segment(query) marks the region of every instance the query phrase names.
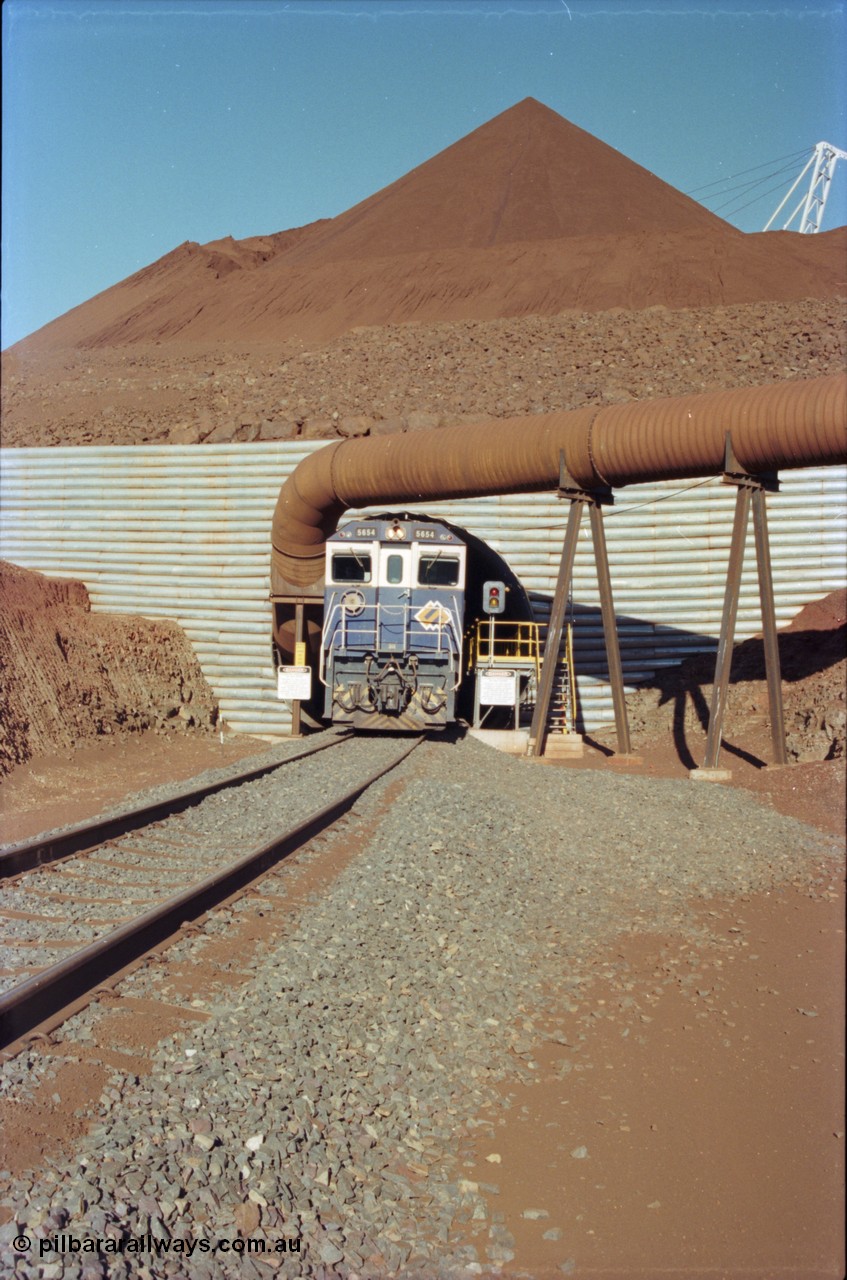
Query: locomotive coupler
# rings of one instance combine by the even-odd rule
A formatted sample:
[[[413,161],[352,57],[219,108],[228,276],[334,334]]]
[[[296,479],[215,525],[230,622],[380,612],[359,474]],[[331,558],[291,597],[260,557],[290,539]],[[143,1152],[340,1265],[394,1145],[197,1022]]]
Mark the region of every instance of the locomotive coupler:
[[[417,688],[417,662],[414,655],[409,658],[410,675],[405,674],[396,658],[389,658],[379,672],[373,675],[369,657],[366,669],[368,689],[378,710],[382,712],[401,712],[408,706]]]

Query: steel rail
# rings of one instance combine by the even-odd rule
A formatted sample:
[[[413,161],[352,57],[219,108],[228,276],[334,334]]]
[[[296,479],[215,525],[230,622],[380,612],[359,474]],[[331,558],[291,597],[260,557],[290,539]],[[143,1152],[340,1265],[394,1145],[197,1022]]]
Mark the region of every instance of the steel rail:
[[[61,961],[44,969],[0,997],[0,1049],[5,1048],[91,991],[209,909],[235,893],[341,817],[367,789],[405,760],[423,739],[417,736],[390,762],[338,798],[258,848],[131,921],[118,927]]]
[[[122,812],[103,818],[96,818],[54,833],[46,833],[0,850],[0,881],[73,854],[97,847],[104,842],[183,811],[199,800],[244,781],[260,777],[288,764],[337,745],[350,738],[349,732],[337,734],[329,740],[304,749],[275,762],[249,768],[201,786],[184,788],[152,803],[135,805]]]

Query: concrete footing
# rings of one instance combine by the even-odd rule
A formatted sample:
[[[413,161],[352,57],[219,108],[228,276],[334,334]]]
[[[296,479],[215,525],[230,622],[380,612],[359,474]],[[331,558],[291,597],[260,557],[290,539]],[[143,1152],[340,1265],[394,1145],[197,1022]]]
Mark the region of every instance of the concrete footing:
[[[564,759],[581,758],[584,754],[584,743],[581,735],[572,733],[551,733],[547,737],[545,742],[543,756],[549,759]]]
[[[719,782],[730,781],[732,777],[732,770],[723,768],[712,768],[700,767],[689,770],[689,778],[693,780],[711,782]]]
[[[515,755],[522,756],[526,755],[529,739],[529,730],[492,730],[480,728],[469,728],[469,735],[494,748]]]

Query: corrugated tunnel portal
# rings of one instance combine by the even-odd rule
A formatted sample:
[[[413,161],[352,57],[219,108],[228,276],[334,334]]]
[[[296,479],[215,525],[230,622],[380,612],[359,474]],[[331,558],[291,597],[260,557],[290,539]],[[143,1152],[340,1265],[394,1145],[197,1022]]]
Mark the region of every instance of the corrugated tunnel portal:
[[[492,580],[502,581],[506,586],[505,607],[501,619],[503,623],[532,623],[534,619],[530,598],[519,578],[504,558],[481,538],[439,515],[437,519],[457,534],[468,550],[465,586],[465,637],[470,637],[483,614],[483,585]],[[279,649],[281,662],[293,662],[296,641],[295,608],[293,603],[276,603],[273,608],[276,621],[274,642]],[[304,604],[304,636],[307,661],[314,671],[317,667],[323,621],[323,600],[312,600]],[[474,688],[472,680],[464,679],[460,688],[457,714],[470,721],[474,704]],[[310,700],[302,704],[301,711],[310,722],[319,723],[324,692],[318,683]],[[430,519],[425,511],[394,510],[375,514],[376,519],[408,521]],[[506,722],[509,716],[493,712],[489,716],[490,724]],[[467,662],[467,651],[463,658],[463,669]]]

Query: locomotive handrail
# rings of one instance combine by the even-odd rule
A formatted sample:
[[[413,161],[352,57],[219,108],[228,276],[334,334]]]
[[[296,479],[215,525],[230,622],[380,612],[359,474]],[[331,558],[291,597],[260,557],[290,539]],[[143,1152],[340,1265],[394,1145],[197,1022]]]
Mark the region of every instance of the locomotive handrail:
[[[319,665],[318,674],[321,684],[327,688],[327,682],[325,678],[325,657],[327,650],[327,637],[334,614],[339,610],[340,606],[334,602],[335,593],[333,593],[330,610],[325,620],[322,630],[319,657]]]
[[[378,642],[382,620],[379,615],[392,611],[404,610],[404,652],[407,647],[408,633],[408,621],[411,605],[376,602],[367,609],[374,614],[373,620],[363,626],[359,614],[354,621],[360,625],[351,624],[350,617],[342,602],[336,602],[331,598],[329,611],[322,630],[319,675],[323,684],[324,659],[325,653],[335,646],[335,634],[340,613],[343,627],[343,647],[347,647],[348,635],[373,634],[375,648],[379,648]],[[437,653],[460,654],[462,645],[456,624],[459,608],[454,595],[452,601],[455,612],[448,610],[449,620],[445,626],[440,618],[437,631],[438,643]],[[452,637],[452,645],[443,643],[443,638],[449,632]]]
[[[334,603],[334,595],[331,604],[331,608],[322,630],[319,660],[318,676],[322,685],[327,688],[327,682],[325,678],[325,657],[334,640],[334,634],[328,646],[327,639],[336,614],[340,613],[343,630],[344,646],[346,648],[348,614],[342,602]]]
[[[456,677],[453,686],[453,692],[457,691],[461,683],[462,677],[462,636],[458,634],[456,626],[456,621],[460,616],[460,608],[454,593],[451,597],[453,608],[450,612],[450,627],[454,635],[456,659]]]

